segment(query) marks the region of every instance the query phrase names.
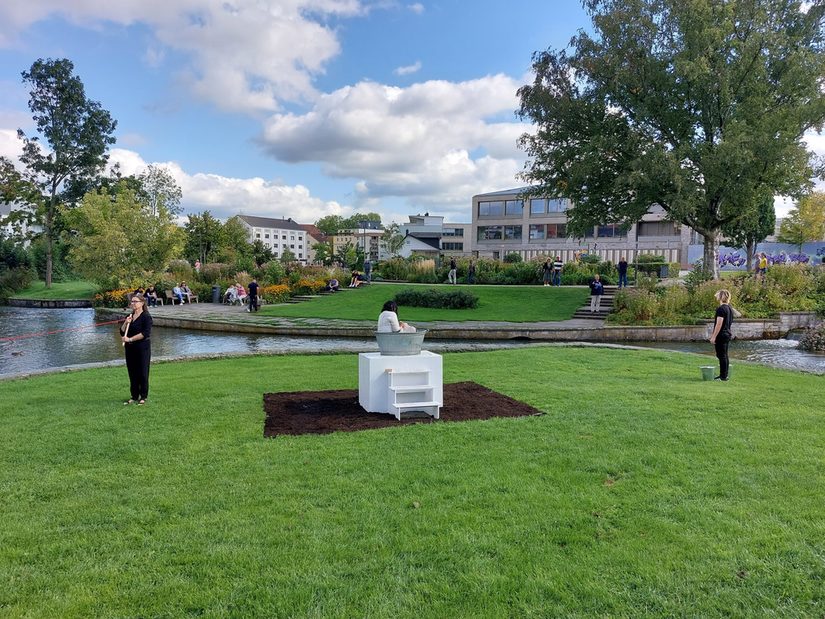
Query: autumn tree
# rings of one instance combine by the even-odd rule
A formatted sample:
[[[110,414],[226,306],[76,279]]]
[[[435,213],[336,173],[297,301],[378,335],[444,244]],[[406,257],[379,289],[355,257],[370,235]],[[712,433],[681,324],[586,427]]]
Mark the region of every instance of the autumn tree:
[[[801,199],[798,204],[781,223],[778,238],[780,242],[796,245],[800,251],[805,243],[825,240],[825,192],[813,192]]]
[[[518,90],[521,117],[533,121],[535,130],[522,136],[520,143],[530,157],[522,177],[534,185],[531,193],[572,199],[568,229],[575,234],[601,223],[635,223],[655,204],[661,205],[670,219],[689,226],[704,236],[704,266],[716,275],[719,233],[724,226],[749,219],[764,194],[797,195],[809,185],[814,166],[801,137],[810,128],[820,128],[825,118],[825,105],[821,85],[825,72],[822,0],[734,0],[726,2],[670,0],[583,0],[592,21],[592,34],[581,30],[571,41],[570,50],[549,50],[533,55],[534,81]]]
[[[82,81],[74,73],[73,63],[67,59],[38,59],[28,71],[22,72],[23,82],[30,87],[29,107],[39,136],[29,137],[20,129],[17,134],[23,142],[23,151],[20,160],[25,167],[27,180],[38,187],[40,191],[37,204],[46,244],[45,282],[48,289],[52,284],[53,246],[57,232],[56,219],[63,194],[74,183],[83,183],[100,174],[108,161],[108,147],[116,141],[112,135],[117,125],[100,103],[87,98]],[[41,136],[47,147],[41,144]]]

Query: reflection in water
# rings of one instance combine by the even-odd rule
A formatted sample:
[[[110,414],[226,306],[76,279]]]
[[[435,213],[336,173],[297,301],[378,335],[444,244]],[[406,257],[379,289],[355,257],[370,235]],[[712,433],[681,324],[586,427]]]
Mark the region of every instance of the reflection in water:
[[[94,311],[90,309],[31,309],[0,306],[0,375],[21,373],[80,364],[123,359],[123,352],[116,325],[112,324],[95,327]],[[194,331],[169,328],[156,328],[152,335],[152,357],[186,356],[211,353],[341,351],[376,351],[377,347],[373,338],[295,337]],[[825,374],[825,355],[806,353],[795,348],[796,342],[792,340],[762,340],[758,341],[734,341],[730,348],[730,357],[756,361],[793,369],[800,369]],[[634,345],[713,355],[713,348],[708,343],[638,342]],[[488,347],[519,347],[522,341],[483,342]],[[455,342],[433,340],[429,348],[437,352],[447,349]],[[2,338],[61,330],[62,332],[3,342]],[[461,341],[464,345],[480,343]]]

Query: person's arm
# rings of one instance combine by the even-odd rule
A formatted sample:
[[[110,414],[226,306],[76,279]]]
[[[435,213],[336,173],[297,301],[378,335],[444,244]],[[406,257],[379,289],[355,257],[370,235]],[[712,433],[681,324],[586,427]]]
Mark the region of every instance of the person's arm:
[[[724,318],[721,316],[716,316],[714,328],[712,333],[709,339],[710,343],[714,344],[717,337],[721,330],[724,323]]]

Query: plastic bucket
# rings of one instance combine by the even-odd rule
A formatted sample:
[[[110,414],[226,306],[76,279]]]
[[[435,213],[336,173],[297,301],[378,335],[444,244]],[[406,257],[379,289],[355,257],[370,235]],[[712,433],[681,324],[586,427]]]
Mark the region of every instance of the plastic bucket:
[[[700,369],[703,381],[712,381],[714,378],[715,370],[716,370],[715,366],[700,366]]]

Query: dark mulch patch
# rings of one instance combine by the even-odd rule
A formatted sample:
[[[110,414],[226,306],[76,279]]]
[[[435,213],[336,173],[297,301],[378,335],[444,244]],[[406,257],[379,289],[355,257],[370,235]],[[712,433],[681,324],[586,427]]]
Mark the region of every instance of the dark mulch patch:
[[[428,416],[397,419],[390,415],[366,412],[358,403],[358,390],[275,393],[264,394],[264,407],[266,414],[264,436],[270,437],[285,434],[297,435],[309,433],[320,434],[338,431],[356,431],[418,423],[429,423],[438,421]],[[514,417],[544,414],[539,410],[473,382],[463,382],[445,385],[443,389],[443,406],[440,412],[440,421],[455,421],[482,420],[494,417]]]

